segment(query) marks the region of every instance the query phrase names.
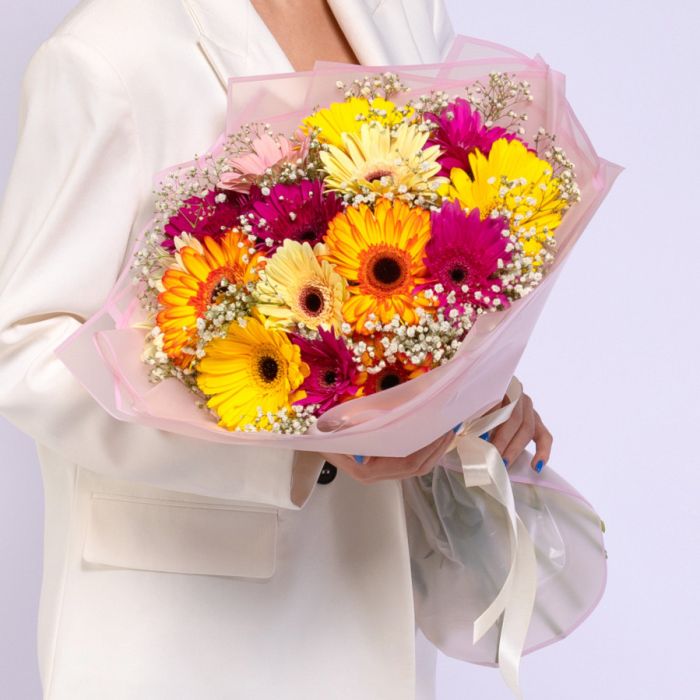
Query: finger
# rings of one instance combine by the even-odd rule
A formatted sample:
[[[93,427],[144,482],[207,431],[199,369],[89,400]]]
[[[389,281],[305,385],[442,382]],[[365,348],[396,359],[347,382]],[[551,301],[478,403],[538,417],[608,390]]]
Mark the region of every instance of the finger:
[[[363,463],[359,464],[353,456],[345,454],[327,453],[323,453],[322,455],[326,461],[338,468],[349,474],[355,479],[363,483],[367,483],[367,479],[373,474],[372,467],[373,457],[364,457]]]
[[[513,464],[533,438],[535,431],[535,418],[531,403],[525,402],[523,417],[520,427],[507,446],[502,454],[505,464]]]
[[[386,479],[397,478],[406,474],[405,472],[414,470],[419,464],[414,465],[416,453],[403,457],[365,457],[361,463],[356,460],[354,456],[342,454],[334,455],[326,455],[329,461],[339,468],[350,474],[356,480],[364,484],[369,484]],[[422,448],[422,452],[431,449],[430,445]]]
[[[454,431],[451,430],[436,440],[404,458],[386,457],[365,457],[361,462],[357,457],[344,454],[324,454],[325,459],[341,469],[347,472],[357,480],[365,484],[387,479],[405,478],[430,471],[444,454],[454,437]]]
[[[523,402],[525,395],[519,400],[515,405],[512,413],[508,420],[498,426],[491,434],[491,442],[502,455],[513,438],[520,428],[523,420]]]
[[[536,447],[535,453],[531,462],[531,466],[538,474],[548,462],[550,458],[553,441],[553,437],[549,430],[547,429],[538,413],[534,411],[535,419],[535,424],[534,439]]]
[[[437,440],[404,458],[374,458],[372,473],[366,478],[365,483],[372,483],[376,481],[387,479],[403,479],[429,472],[444,454],[446,449],[454,437],[454,433],[451,431]]]
[[[421,476],[430,473],[439,463],[452,442],[454,436],[452,431],[451,431],[434,444],[434,448],[429,454],[425,456],[424,460],[412,474],[408,474],[400,478],[408,478],[412,476]]]

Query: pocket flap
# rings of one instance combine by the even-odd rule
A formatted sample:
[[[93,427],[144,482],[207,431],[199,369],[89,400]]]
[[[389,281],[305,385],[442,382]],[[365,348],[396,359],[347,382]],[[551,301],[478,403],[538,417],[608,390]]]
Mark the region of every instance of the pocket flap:
[[[91,511],[82,555],[86,561],[124,568],[183,573],[242,577],[260,579],[271,578],[275,568],[278,514],[276,510],[265,511],[251,507],[143,498],[94,492],[91,499]]]

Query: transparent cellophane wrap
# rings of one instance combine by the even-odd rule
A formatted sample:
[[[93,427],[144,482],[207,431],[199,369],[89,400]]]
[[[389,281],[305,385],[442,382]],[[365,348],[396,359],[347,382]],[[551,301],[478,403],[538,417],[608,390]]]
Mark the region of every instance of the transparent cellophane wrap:
[[[459,36],[443,64],[375,67],[318,62],[313,71],[229,79],[226,129],[208,153],[221,155],[225,138],[249,122],[265,122],[281,133],[293,134],[304,117],[318,107],[343,98],[335,84],[390,70],[397,73],[411,91],[392,98],[397,104],[439,88],[457,96],[476,79],[486,83],[491,71],[513,73],[530,83],[534,101],[518,110],[528,112],[526,140],[541,126],[554,135],[575,165],[582,200],[567,213],[557,231],[557,259],[537,288],[505,310],[480,316],[453,359],[446,364],[390,390],[340,404],[327,412],[303,435],[226,431],[210,414],[196,406],[195,396],[175,378],[151,384],[148,366],[141,361],[146,331],[133,325],[145,319],[131,275],[129,260],[104,306],[55,351],[98,402],[114,417],[208,441],[271,446],[318,452],[403,457],[419,449],[458,424],[483,414],[501,401],[544,304],[572,248],[610,188],[621,168],[598,157],[564,95],[564,76],[550,68],[540,57],[531,58],[503,46]],[[411,480],[409,523],[418,536],[419,525],[428,542],[444,542],[435,555],[415,564],[418,603],[423,621],[434,620],[424,631],[449,654],[481,663],[495,661],[497,629],[474,646],[462,627],[498,587],[503,537],[507,537],[487,499],[459,482],[459,473],[439,466],[433,475],[432,494],[425,481]],[[537,546],[542,596],[555,596],[561,605],[545,607],[533,619],[528,649],[565,635],[598,600],[605,571],[600,519],[575,491],[556,488],[559,479],[549,466],[547,478],[524,476],[522,485],[514,478],[513,490]],[[166,169],[155,177],[156,187],[174,172],[202,162],[201,158]],[[452,577],[437,576],[434,567],[439,562],[455,571]],[[137,238],[131,259],[143,241]]]
[[[447,655],[483,665],[496,665],[500,626],[494,626],[477,643],[473,643],[473,623],[500,591],[508,572],[509,536],[505,513],[498,503],[479,488],[466,488],[461,470],[452,453],[427,476],[402,481],[407,510],[407,525],[411,547],[411,565],[416,613],[422,632]],[[583,622],[598,604],[604,592],[607,571],[602,521],[587,500],[549,466],[540,475],[533,473],[531,466],[532,454],[526,450],[509,469],[515,507],[534,544],[537,566],[537,592],[523,651],[526,654],[564,638]]]

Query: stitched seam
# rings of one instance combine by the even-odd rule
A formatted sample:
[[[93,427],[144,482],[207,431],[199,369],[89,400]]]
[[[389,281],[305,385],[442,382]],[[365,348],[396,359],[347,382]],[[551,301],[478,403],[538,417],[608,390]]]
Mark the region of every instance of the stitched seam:
[[[216,510],[239,511],[249,513],[273,514],[277,512],[277,508],[264,509],[258,506],[236,505],[206,503],[195,501],[178,501],[153,497],[132,496],[123,494],[115,494],[104,492],[98,492],[92,491],[91,495],[94,500],[111,500],[138,504],[140,503],[159,506],[206,510],[212,509]]]

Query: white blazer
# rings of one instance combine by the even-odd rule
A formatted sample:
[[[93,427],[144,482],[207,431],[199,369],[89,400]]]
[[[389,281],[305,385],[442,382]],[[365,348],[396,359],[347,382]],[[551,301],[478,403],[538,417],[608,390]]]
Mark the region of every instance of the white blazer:
[[[340,472],[331,484],[317,484],[323,460],[318,454],[210,444],[114,420],[97,405],[52,353],[54,348],[100,307],[116,278],[134,238],[151,215],[153,174],[205,151],[223,129],[226,104],[224,85],[227,76],[289,71],[292,66],[248,0],[84,0],[37,50],[24,76],[18,150],[0,214],[0,412],[37,441],[45,489],[45,548],[37,650],[45,698],[52,700],[249,700],[408,700],[432,697],[430,672],[416,674],[413,595],[404,503],[399,480],[363,485]],[[453,34],[441,0],[330,0],[331,8],[357,56],[363,64],[432,62],[443,58]]]

